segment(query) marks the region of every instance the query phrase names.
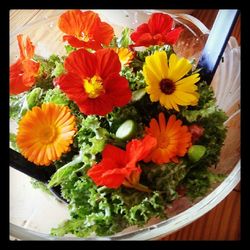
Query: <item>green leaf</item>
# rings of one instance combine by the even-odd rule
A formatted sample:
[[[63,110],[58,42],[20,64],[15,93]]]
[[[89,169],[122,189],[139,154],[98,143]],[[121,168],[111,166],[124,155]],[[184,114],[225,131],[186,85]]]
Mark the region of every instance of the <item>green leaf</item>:
[[[64,64],[63,62],[56,62],[58,61],[55,62],[56,66],[52,72],[51,76],[53,76],[58,77],[64,73],[65,73]]]
[[[39,106],[41,104],[43,91],[41,88],[38,87],[33,89],[27,94],[26,98],[28,107],[30,109],[31,109],[35,106]]]
[[[80,155],[76,157],[70,162],[65,165],[57,170],[52,176],[50,182],[49,180],[48,187],[50,188],[54,186],[56,186],[60,184],[67,179],[69,175],[73,172],[77,170],[81,167],[82,167],[82,164],[78,164],[82,162],[82,156],[80,153]]]
[[[59,87],[54,87],[56,88],[50,89],[47,91],[43,102],[46,103],[53,103],[61,105],[68,105],[70,101],[66,95],[61,91]]]
[[[18,152],[19,152],[19,150],[16,143],[16,135],[14,133],[10,133],[9,135],[10,147],[14,150]]]
[[[132,29],[125,27],[127,28],[124,28],[122,32],[121,37],[117,39],[117,41],[118,47],[122,47],[127,48],[131,43],[132,45],[132,39],[131,41],[130,34],[132,33]]]

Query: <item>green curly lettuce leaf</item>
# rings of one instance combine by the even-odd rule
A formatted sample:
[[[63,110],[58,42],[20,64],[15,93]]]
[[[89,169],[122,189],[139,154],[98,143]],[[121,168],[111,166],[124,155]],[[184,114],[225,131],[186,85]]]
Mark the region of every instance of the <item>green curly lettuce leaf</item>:
[[[165,164],[158,165],[151,163],[142,165],[143,172],[142,175],[142,182],[150,188],[150,189],[155,190],[162,191],[166,200],[167,201],[171,201],[175,199],[178,195],[176,191],[176,189],[179,184],[185,177],[188,172],[187,164],[183,161],[181,161],[177,164],[172,162]]]
[[[86,176],[77,177],[74,173],[68,181],[62,184],[62,194],[65,199],[69,200],[69,207],[71,219],[64,222],[56,228],[51,229],[51,235],[62,236],[68,233],[71,233],[79,237],[87,237],[93,234],[100,236],[106,236],[114,234],[122,230],[131,225],[136,225],[140,226],[145,224],[151,217],[164,217],[164,202],[158,192],[154,192],[145,194],[132,189],[127,190],[122,188],[116,190],[112,190],[104,187],[98,187]]]
[[[56,88],[50,89],[47,91],[43,101],[45,103],[53,103],[61,105],[68,105],[70,101],[66,95],[66,94],[61,91],[59,87],[54,87]]]
[[[76,135],[76,146],[79,147],[83,155],[83,163],[92,165],[97,159],[97,157],[98,153],[102,152],[103,149],[106,144],[109,134],[107,130],[105,128],[101,127],[101,123],[98,117],[93,115],[90,115],[83,119],[82,120],[79,129]]]
[[[224,180],[226,176],[227,175],[221,174],[212,173],[208,168],[202,166],[191,170],[188,174],[183,181],[183,185],[186,187],[187,191],[187,195],[193,199],[206,195],[209,191],[212,185],[220,182]]]

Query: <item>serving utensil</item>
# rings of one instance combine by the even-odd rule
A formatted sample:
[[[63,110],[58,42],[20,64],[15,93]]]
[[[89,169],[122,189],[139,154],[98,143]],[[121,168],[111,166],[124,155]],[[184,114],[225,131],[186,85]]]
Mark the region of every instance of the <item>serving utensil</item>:
[[[40,167],[29,161],[24,158],[21,154],[11,148],[9,149],[10,157],[9,165],[13,168],[37,180],[42,182],[46,185],[47,185],[51,177],[56,171],[56,169],[54,165],[52,165],[45,167],[44,166]],[[64,203],[68,203],[61,195],[61,191],[60,186],[54,186],[56,187],[49,188],[49,189],[54,196],[59,200]]]
[[[202,79],[206,81],[208,85],[210,85],[216,72],[216,70],[222,58],[225,49],[239,14],[239,10],[233,9],[229,9],[225,10],[219,10],[207,40],[200,57],[200,59],[197,65],[197,68],[201,68],[200,74]]]

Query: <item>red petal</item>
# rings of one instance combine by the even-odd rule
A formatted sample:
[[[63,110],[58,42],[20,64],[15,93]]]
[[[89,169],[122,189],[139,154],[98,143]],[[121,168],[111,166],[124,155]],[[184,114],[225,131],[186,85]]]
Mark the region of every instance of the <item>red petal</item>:
[[[83,79],[85,78],[94,76],[96,72],[96,68],[97,62],[95,54],[93,54],[89,52],[84,49],[80,49],[78,50],[73,52],[66,58],[65,63],[65,69],[69,72],[73,73],[79,76]]]
[[[94,34],[94,40],[98,41],[98,42],[107,46],[109,45],[114,36],[114,31],[112,27],[108,24],[104,22],[100,22],[97,28],[95,33]]]
[[[78,103],[80,103],[84,101],[88,98],[84,88],[82,79],[77,75],[72,73],[68,73],[64,75],[63,75],[58,78],[57,78],[56,82],[59,86],[62,91],[68,96],[68,98]]]
[[[22,64],[20,60],[17,61],[17,62],[11,65],[10,70],[10,83],[9,81],[10,87],[10,93],[11,95],[15,95],[21,93],[30,89],[30,87],[24,85],[22,80],[23,74]]]
[[[171,31],[166,34],[164,39],[165,43],[173,45],[174,44],[175,44],[178,39],[180,35],[180,33],[184,30],[180,27],[178,28],[177,28]]]
[[[128,161],[133,163],[134,162],[140,161],[147,157],[148,155],[157,144],[157,139],[149,135],[147,135],[141,140],[137,139],[133,139],[132,141],[127,144],[126,149],[126,154]]]
[[[35,78],[38,74],[39,69],[40,65],[41,64],[32,60],[24,60],[22,63],[23,70],[24,72],[23,77],[23,81],[24,85],[31,87],[35,82]]]
[[[126,163],[126,152],[123,150],[117,147],[110,144],[107,144],[104,149],[102,153],[102,157],[105,158],[109,158],[113,160],[117,165],[120,168],[125,167]]]
[[[171,30],[173,22],[173,20],[169,15],[160,13],[153,13],[148,22],[148,27],[150,31],[151,34],[154,35],[160,33],[165,33]]]
[[[121,69],[121,64],[118,55],[112,49],[106,48],[107,49],[102,49],[97,51],[96,54],[97,61],[97,65],[95,63],[95,67],[96,65],[97,67],[97,73],[104,81],[110,74],[115,73],[119,74]]]
[[[68,35],[64,35],[66,36],[63,36],[63,41],[67,41],[70,45],[76,48],[89,48],[94,50],[98,50],[103,48],[102,47],[100,43],[95,41],[91,41],[85,42],[76,38],[75,36]]]
[[[92,11],[84,11],[86,12],[82,12],[82,14],[84,26],[83,32],[87,35],[88,35],[89,38],[93,38],[95,33],[96,33],[97,29],[97,28],[101,22],[101,21],[98,14]],[[99,33],[99,30],[98,31]]]
[[[144,23],[137,27],[136,31],[132,33],[130,37],[133,40],[131,41],[137,42],[137,41],[144,33],[148,33],[150,32],[148,26],[149,25]]]
[[[96,98],[90,99],[92,98],[88,98],[83,102],[79,102],[77,103],[81,112],[87,115],[98,115],[103,116],[111,112],[113,108],[113,106],[109,99],[104,95]]]
[[[121,75],[116,74],[112,74],[104,81],[105,91],[105,95],[107,95],[108,101],[110,101],[111,102],[113,106],[117,106],[120,107],[126,105],[131,100],[132,94],[131,90],[130,89],[129,84],[126,78],[119,76]]]
[[[67,41],[70,45],[76,48],[81,48],[86,46],[86,42],[82,41],[78,39],[74,36],[70,35],[64,35],[63,37],[63,41]]]
[[[118,188],[123,182],[125,178],[124,174],[122,173],[122,169],[118,168],[114,161],[113,161],[109,159],[103,159],[100,163],[93,166],[88,170],[87,175],[94,181],[96,185],[101,186],[106,186],[110,188]]]
[[[152,35],[149,33],[145,33],[143,34],[139,37],[134,45],[131,46],[133,47],[142,46],[146,46],[155,45],[155,41],[153,39]]]

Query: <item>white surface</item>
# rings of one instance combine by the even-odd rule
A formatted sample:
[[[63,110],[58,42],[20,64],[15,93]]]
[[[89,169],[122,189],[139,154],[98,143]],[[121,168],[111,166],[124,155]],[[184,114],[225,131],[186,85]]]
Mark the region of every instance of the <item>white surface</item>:
[[[55,199],[54,196],[48,194],[44,192],[39,189],[34,189],[31,184],[31,178],[27,176],[12,168],[10,168],[10,222],[17,225],[39,232],[48,233],[52,227],[57,227],[59,223],[65,219],[69,218],[69,214],[66,206]]]

